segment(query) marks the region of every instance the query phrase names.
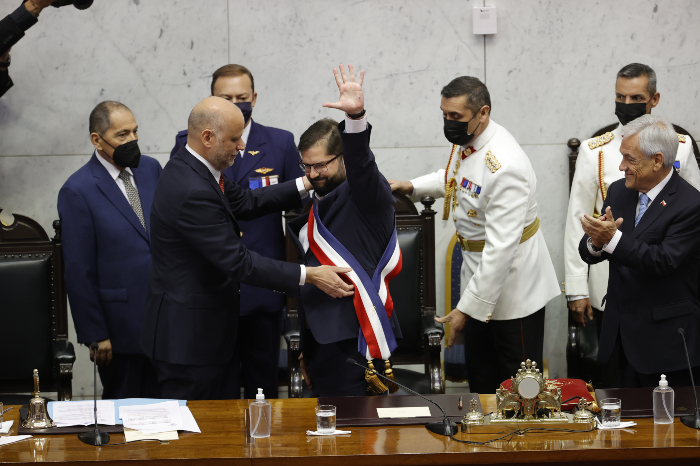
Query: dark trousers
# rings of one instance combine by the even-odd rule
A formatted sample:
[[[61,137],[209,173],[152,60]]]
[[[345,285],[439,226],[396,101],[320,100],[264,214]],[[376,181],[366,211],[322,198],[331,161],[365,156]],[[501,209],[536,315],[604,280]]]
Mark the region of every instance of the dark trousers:
[[[468,320],[463,330],[465,343],[465,356],[468,373],[470,392],[484,394],[494,394],[502,382],[516,375],[521,363],[528,359],[535,361],[540,369],[542,368],[545,307],[529,316],[510,320],[492,320],[487,323],[472,319]]]
[[[222,397],[226,399],[241,399],[240,386],[244,386],[244,399],[254,399],[258,388],[262,388],[266,398],[278,398],[278,383],[280,342],[283,325],[283,311],[277,312],[258,312],[254,314],[239,317],[234,355],[227,367],[225,376]]]
[[[618,353],[618,363],[620,383],[620,388],[658,387],[662,373],[648,374],[644,374],[636,371],[629,362],[627,358],[621,340],[619,332],[615,346]],[[687,368],[676,371],[672,371],[662,372],[666,375],[666,379],[671,387],[692,386],[690,372]],[[700,366],[692,368],[694,378],[697,384],[700,374]],[[685,353],[677,355],[685,360]]]
[[[616,346],[611,354],[609,361],[605,363],[598,361],[599,370],[599,374],[596,374],[598,380],[593,380],[594,386],[596,388],[616,388],[621,387],[620,383],[619,362],[619,348]],[[595,322],[598,340],[599,342],[604,318],[604,312],[595,308],[593,308]]]
[[[159,389],[161,398],[166,399],[197,400],[216,400],[221,399],[222,386],[226,365],[205,365],[201,366],[174,364],[163,361],[151,360],[152,365],[156,369]]]
[[[362,368],[345,363],[348,358],[352,358],[365,367],[368,360],[357,350],[358,344],[358,339],[352,339],[326,344],[320,344],[314,338],[310,330],[306,329],[303,341],[303,353],[310,372],[312,390],[315,397],[350,396],[361,396],[368,395],[365,377],[365,372]],[[384,361],[374,359],[374,369],[382,375],[384,372]]]
[[[103,387],[102,399],[147,398],[158,398],[159,396],[156,372],[145,355],[141,354],[119,354],[113,353],[111,362],[109,366],[98,366],[98,371]]]

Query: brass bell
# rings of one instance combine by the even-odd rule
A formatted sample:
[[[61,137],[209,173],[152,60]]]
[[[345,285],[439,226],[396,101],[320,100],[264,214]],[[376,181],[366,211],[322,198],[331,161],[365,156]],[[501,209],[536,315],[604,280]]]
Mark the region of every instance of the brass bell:
[[[39,396],[39,377],[38,370],[34,369],[33,373],[34,385],[33,399],[32,397],[29,403],[28,414],[22,425],[23,428],[32,429],[40,429],[52,427],[54,424],[48,413],[45,399]]]

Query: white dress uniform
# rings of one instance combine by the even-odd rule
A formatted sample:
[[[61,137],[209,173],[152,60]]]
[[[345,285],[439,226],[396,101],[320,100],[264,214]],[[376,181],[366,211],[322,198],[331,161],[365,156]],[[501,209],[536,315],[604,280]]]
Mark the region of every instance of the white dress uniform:
[[[411,180],[414,187],[412,198],[416,200],[427,194],[436,198],[445,197],[445,207],[455,223],[460,243],[463,248],[463,263],[461,271],[462,295],[456,309],[482,322],[522,318],[537,312],[561,292],[549,253],[537,219],[536,176],[527,156],[513,137],[506,129],[491,120],[485,130],[466,147],[454,146],[447,171],[443,170]],[[450,191],[454,191],[454,197],[450,200]]]
[[[570,194],[565,233],[565,287],[567,299],[571,300],[589,297],[593,308],[604,310],[603,299],[607,292],[609,269],[608,261],[589,266],[580,257],[578,249],[579,243],[584,234],[580,220],[584,214],[596,216],[604,214],[601,210],[610,184],[624,177],[624,173],[618,169],[623,157],[620,152],[622,124],[615,130],[585,141],[581,144]],[[700,170],[696,162],[690,137],[679,134],[679,146],[676,156],[676,168],[681,176],[695,188],[700,190]],[[613,216],[618,217],[621,213],[613,211]],[[635,219],[623,219],[627,222]]]

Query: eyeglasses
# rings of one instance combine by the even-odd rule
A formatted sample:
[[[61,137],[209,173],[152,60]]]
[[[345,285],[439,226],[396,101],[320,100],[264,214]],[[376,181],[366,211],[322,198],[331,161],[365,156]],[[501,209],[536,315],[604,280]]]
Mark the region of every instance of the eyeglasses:
[[[324,175],[328,170],[328,165],[343,154],[342,153],[337,155],[328,161],[314,164],[310,165],[304,164],[303,162],[299,162],[298,165],[302,171],[303,170],[308,176],[311,172],[311,167],[315,170],[318,175]]]

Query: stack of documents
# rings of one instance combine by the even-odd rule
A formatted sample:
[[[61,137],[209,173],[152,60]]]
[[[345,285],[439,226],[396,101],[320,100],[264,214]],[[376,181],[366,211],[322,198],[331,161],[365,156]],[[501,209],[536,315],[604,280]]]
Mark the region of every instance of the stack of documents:
[[[57,427],[78,426],[82,426],[95,425],[94,401],[65,401],[63,402],[54,402],[52,417]],[[97,400],[97,423],[103,425],[115,425],[115,411],[114,402],[110,400]]]
[[[180,407],[177,401],[168,401],[152,404],[132,406],[120,406],[119,411],[119,417],[122,419],[124,427],[140,431],[146,434],[183,430],[184,426],[182,417]]]

